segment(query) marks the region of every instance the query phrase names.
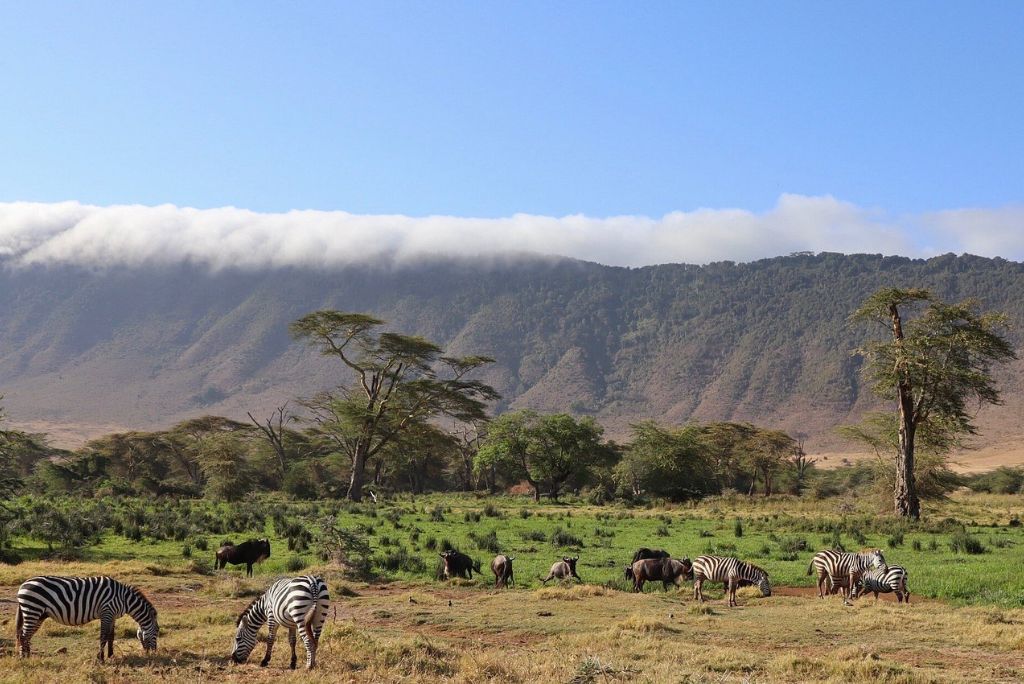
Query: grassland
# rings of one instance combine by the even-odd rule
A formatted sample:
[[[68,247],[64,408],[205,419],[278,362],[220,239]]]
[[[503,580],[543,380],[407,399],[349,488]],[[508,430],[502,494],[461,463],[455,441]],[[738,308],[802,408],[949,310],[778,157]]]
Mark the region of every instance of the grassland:
[[[1024,678],[1024,530],[1013,523],[1024,515],[1021,497],[960,494],[927,512],[926,524],[906,528],[845,501],[717,499],[700,505],[643,509],[536,504],[518,499],[431,496],[342,509],[337,516],[344,527],[361,530],[372,543],[381,581],[354,582],[312,552],[289,552],[273,522],[246,532],[270,534],[275,552],[250,581],[236,569],[208,575],[199,557],[211,556],[219,536],[199,534],[185,542],[143,540],[136,543],[112,534],[72,564],[43,560],[41,544],[16,540],[26,563],[0,567],[0,593],[10,598],[21,581],[37,573],[111,574],[144,588],[160,611],[162,633],[159,654],[143,657],[127,618],[120,622],[116,659],[102,666],[93,662],[99,625],[77,628],[49,624],[32,643],[39,656],[23,662],[11,656],[13,605],[0,606],[4,629],[0,673],[1,681],[268,681],[279,678],[309,681],[558,681],[562,682],[803,681],[1019,681]],[[234,617],[254,594],[298,563],[327,575],[338,609],[325,630],[319,673],[287,674],[287,640],[279,640],[271,669],[261,670],[254,661],[244,666],[227,665]],[[704,607],[694,604],[688,588],[663,593],[659,585],[639,596],[623,590],[622,565],[641,544],[692,557],[712,549],[748,558],[768,569],[778,590],[768,599],[743,589],[738,609],[725,606],[718,590]],[[890,561],[908,566],[914,601],[909,607],[867,598],[845,608],[837,598],[818,600],[805,569],[814,550],[832,544],[837,533],[845,547],[879,546]],[[516,588],[494,592],[489,577],[444,583],[433,580],[437,550],[447,541],[487,564],[495,548],[515,556]],[[541,586],[539,581],[555,558],[578,552],[584,586]],[[950,546],[961,525],[985,549],[981,554],[955,553]],[[288,516],[317,515],[324,510],[267,501],[266,506],[287,506]],[[196,549],[198,538],[206,538],[207,552]],[[194,557],[182,558],[185,543]],[[397,569],[384,571],[388,558]]]

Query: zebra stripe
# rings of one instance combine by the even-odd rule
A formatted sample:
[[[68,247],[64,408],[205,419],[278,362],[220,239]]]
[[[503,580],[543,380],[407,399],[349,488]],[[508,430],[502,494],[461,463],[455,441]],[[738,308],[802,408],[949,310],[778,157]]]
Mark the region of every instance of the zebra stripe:
[[[114,622],[127,613],[138,623],[137,637],[145,651],[156,650],[158,632],[157,611],[150,602],[138,589],[121,583],[109,577],[75,577],[42,576],[29,579],[20,586],[17,594],[16,641],[21,657],[30,656],[32,637],[48,617],[64,625],[81,626],[97,619],[101,620],[99,660],[104,661],[104,646],[108,647],[106,655],[112,658],[115,633]]]
[[[840,585],[843,589],[844,602],[849,598],[853,586],[859,575],[872,568],[883,568],[887,565],[880,549],[856,553],[828,549],[818,552],[812,559],[808,568],[807,575],[817,572],[817,581],[820,598],[824,598],[824,586],[827,578],[830,589]]]
[[[729,606],[737,606],[736,592],[741,582],[747,582],[758,586],[763,596],[771,596],[771,586],[768,574],[762,569],[750,563],[731,557],[707,556],[699,556],[693,561],[692,568],[694,580],[694,598],[703,601],[702,585],[704,581],[722,581],[729,595]]]
[[[905,568],[899,565],[891,565],[884,568],[880,568],[867,571],[859,579],[856,597],[872,591],[877,601],[879,593],[895,593],[898,602],[902,603],[905,599],[908,604],[910,600],[910,593],[907,587],[908,574]]]
[[[270,661],[277,629],[281,624],[288,629],[291,652],[290,668],[295,669],[297,660],[296,651],[296,631],[301,638],[307,651],[306,668],[311,670],[315,665],[317,647],[329,607],[328,587],[321,576],[301,576],[277,580],[264,594],[254,600],[238,618],[232,660],[237,663],[245,663],[256,644],[258,631],[264,623],[268,624],[269,634],[266,653],[260,666],[267,666]]]

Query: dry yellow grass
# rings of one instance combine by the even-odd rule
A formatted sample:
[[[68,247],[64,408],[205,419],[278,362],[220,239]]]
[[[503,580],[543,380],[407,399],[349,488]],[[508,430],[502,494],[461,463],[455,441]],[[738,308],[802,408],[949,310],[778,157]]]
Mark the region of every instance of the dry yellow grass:
[[[906,605],[866,600],[845,608],[838,599],[823,601],[803,595],[776,595],[767,599],[745,591],[739,608],[729,608],[718,598],[698,607],[688,590],[638,594],[585,585],[502,591],[443,584],[350,585],[356,596],[340,597],[342,584],[336,573],[328,573],[336,599],[322,640],[318,671],[289,673],[287,639],[281,633],[270,668],[260,668],[261,645],[246,666],[228,664],[235,615],[270,578],[207,577],[176,572],[154,577],[142,564],[118,566],[120,577],[145,588],[160,612],[162,634],[158,654],[147,658],[131,636],[135,628],[127,617],[119,622],[115,658],[102,666],[93,661],[98,642],[98,623],[77,629],[49,623],[32,642],[37,654],[27,661],[12,657],[13,605],[2,605],[3,630],[0,682],[252,682],[275,681],[330,682],[734,682],[890,681],[909,682],[1019,681],[1024,680],[1024,611],[953,607],[933,600]],[[107,567],[34,565],[23,568],[3,568],[3,577],[46,571],[103,572]],[[0,593],[12,597],[16,588],[8,580]]]

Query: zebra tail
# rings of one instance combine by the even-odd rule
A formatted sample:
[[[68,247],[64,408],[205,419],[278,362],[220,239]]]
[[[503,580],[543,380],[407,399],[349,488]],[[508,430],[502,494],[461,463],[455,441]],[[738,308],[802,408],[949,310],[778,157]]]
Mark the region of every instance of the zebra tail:
[[[20,655],[22,652],[22,637],[24,618],[21,606],[19,603],[16,616],[16,647]]]
[[[813,558],[809,565],[807,571],[806,575],[812,575],[813,573],[814,563]]]

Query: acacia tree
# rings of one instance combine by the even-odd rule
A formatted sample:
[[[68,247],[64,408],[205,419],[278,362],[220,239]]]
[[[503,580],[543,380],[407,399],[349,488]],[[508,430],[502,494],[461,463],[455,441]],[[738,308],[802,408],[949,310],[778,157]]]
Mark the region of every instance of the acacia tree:
[[[927,426],[930,442],[947,451],[958,444],[964,436],[977,434],[968,406],[1002,403],[992,373],[993,364],[1017,358],[1013,349],[1000,333],[1006,326],[1006,315],[999,313],[978,313],[978,303],[971,301],[950,305],[935,299],[929,291],[922,289],[884,288],[871,295],[851,317],[856,321],[874,321],[887,329],[887,339],[871,342],[855,351],[867,360],[864,371],[873,384],[873,391],[882,398],[896,401],[898,421],[895,449],[894,505],[897,516],[920,518],[920,505],[915,483],[915,441],[922,426]],[[915,318],[907,320],[903,317],[912,309],[919,312]]]
[[[627,488],[636,496],[647,492],[677,500],[699,498],[720,489],[716,480],[714,465],[702,438],[700,427],[692,425],[679,428],[661,427],[651,420],[632,425],[633,438],[624,455],[615,468],[615,477],[620,486]]]
[[[578,420],[567,414],[540,415],[531,411],[518,411],[502,415],[492,422],[476,456],[476,468],[479,473],[495,468],[513,477],[523,477],[534,490],[534,499],[539,501],[542,490],[556,500],[563,489],[574,477],[586,477],[593,466],[611,454],[601,441],[604,429],[588,416]]]
[[[325,355],[339,359],[354,381],[332,392],[322,393],[304,402],[311,412],[316,434],[350,459],[351,471],[347,499],[361,501],[367,462],[411,426],[444,416],[464,421],[480,420],[486,417],[486,403],[500,397],[490,385],[467,378],[470,373],[494,360],[483,356],[447,357],[439,346],[421,337],[377,331],[384,321],[365,314],[324,310],[308,314],[291,324],[294,338],[306,341]]]

